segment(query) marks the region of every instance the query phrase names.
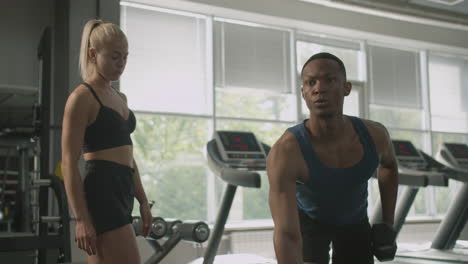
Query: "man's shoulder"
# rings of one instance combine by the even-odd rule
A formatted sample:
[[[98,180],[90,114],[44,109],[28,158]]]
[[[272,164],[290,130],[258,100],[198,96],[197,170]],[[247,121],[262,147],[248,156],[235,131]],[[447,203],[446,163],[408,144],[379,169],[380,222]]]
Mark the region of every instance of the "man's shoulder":
[[[291,151],[297,148],[298,144],[296,137],[293,133],[287,130],[281,136],[276,142],[273,146],[273,150],[274,149],[281,152],[286,151],[286,152]]]
[[[387,148],[384,146],[387,146],[390,141],[390,136],[385,126],[379,122],[371,120],[362,119],[362,120],[369,132],[377,148],[377,151],[380,152],[381,150]]]
[[[384,136],[387,134],[387,130],[385,126],[381,123],[377,121],[367,119],[359,118],[364,124],[370,133],[374,136]]]
[[[268,158],[271,160],[280,161],[286,164],[291,164],[295,163],[302,154],[299,144],[294,134],[289,131],[285,131],[283,134],[272,147]]]
[[[269,177],[275,178],[275,175],[284,178],[291,178],[295,182],[297,178],[299,168],[301,168],[300,164],[301,160],[301,152],[300,147],[296,139],[294,134],[287,130],[281,136],[272,147],[267,159],[267,168]],[[285,174],[290,176],[280,176]]]

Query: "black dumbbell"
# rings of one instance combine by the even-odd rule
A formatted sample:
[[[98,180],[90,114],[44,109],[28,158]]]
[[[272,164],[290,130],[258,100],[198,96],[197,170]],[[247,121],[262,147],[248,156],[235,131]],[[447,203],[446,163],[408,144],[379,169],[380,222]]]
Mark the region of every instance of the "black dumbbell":
[[[159,239],[163,237],[167,234],[168,230],[168,226],[166,222],[163,218],[159,217],[153,217],[152,224],[151,232],[150,236],[154,238],[155,239]]]
[[[159,239],[165,236],[168,231],[168,226],[166,222],[163,218],[159,217],[153,217],[152,222],[150,236],[155,239]],[[133,222],[132,224],[134,228],[135,233],[138,237],[142,235],[143,226],[143,222],[140,217],[133,217]]]
[[[386,261],[390,261],[394,259],[397,250],[396,237],[396,233],[392,226],[388,224],[384,223],[379,223],[372,226],[371,234],[372,240],[372,250],[374,255],[378,260],[382,262]]]
[[[196,242],[199,243],[203,243],[209,238],[210,230],[207,224],[203,222],[199,221],[187,221],[182,224],[178,226],[180,234],[181,234],[183,240]]]

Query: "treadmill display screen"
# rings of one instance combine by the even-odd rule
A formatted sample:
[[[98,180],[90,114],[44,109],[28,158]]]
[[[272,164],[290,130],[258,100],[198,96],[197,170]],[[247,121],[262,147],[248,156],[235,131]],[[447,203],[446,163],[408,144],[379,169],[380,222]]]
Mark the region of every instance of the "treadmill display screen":
[[[411,142],[408,141],[392,140],[396,156],[416,157],[419,157],[419,153]]]
[[[464,144],[458,144],[446,143],[446,146],[447,148],[453,156],[453,157],[461,159],[467,159],[468,157],[468,146]]]
[[[243,132],[224,132],[218,131],[219,135],[226,151],[231,151],[254,152],[260,152],[261,150],[257,142],[253,133]]]

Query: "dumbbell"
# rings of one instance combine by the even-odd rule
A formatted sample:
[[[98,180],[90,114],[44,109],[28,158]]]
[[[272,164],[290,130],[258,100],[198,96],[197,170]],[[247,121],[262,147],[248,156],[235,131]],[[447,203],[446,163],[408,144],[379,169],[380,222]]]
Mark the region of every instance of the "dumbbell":
[[[165,221],[167,222],[168,230],[166,235],[168,236],[172,236],[175,233],[179,232],[179,228],[182,223],[182,221],[178,219],[166,218]]]
[[[199,221],[193,222],[188,221],[183,223],[178,226],[179,231],[182,237],[182,239],[199,243],[203,243],[204,242],[209,238],[210,230],[207,224],[203,222]]]
[[[396,237],[396,233],[392,226],[385,223],[373,224],[371,231],[372,243],[372,251],[374,255],[378,260],[382,262],[386,261],[390,261],[394,259],[397,250]]]
[[[150,236],[155,239],[159,239],[163,237],[167,234],[168,230],[168,226],[166,222],[163,218],[159,217],[154,217],[153,216]],[[132,225],[133,225],[135,232],[136,235],[138,236],[142,235],[143,226],[143,222],[140,217],[135,217],[134,216]]]

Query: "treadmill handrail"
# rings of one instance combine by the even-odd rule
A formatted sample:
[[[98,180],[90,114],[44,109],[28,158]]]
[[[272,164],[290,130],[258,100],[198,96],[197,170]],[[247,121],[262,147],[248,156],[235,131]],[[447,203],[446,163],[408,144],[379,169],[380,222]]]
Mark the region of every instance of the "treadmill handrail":
[[[448,184],[449,173],[445,172],[437,171],[422,171],[416,170],[409,168],[405,168],[399,167],[398,171],[399,173],[399,177],[402,182],[401,184],[405,184],[405,179],[401,178],[405,177],[414,179],[410,182],[414,182],[417,184],[409,184],[411,185],[422,186],[424,187],[428,185],[437,186],[447,186]],[[417,181],[418,177],[422,178],[421,180]]]
[[[238,186],[260,188],[261,184],[260,181],[260,177],[259,173],[255,172],[245,171],[241,171],[229,168],[223,168],[219,173],[219,174],[222,179],[230,184]]]
[[[399,167],[398,169],[399,183],[401,185],[407,185],[421,187],[426,187],[428,184],[428,178],[425,174],[418,171]]]
[[[221,160],[216,144],[215,140],[211,140],[207,145],[207,156],[208,164],[217,175],[224,181],[232,185],[244,187],[260,188],[261,184],[261,179],[259,173],[252,171],[235,169],[230,167]]]
[[[445,166],[450,173],[448,174],[449,176],[449,178],[459,181],[464,182],[468,182],[468,170],[453,166],[454,165],[447,162],[439,161],[440,162]]]

